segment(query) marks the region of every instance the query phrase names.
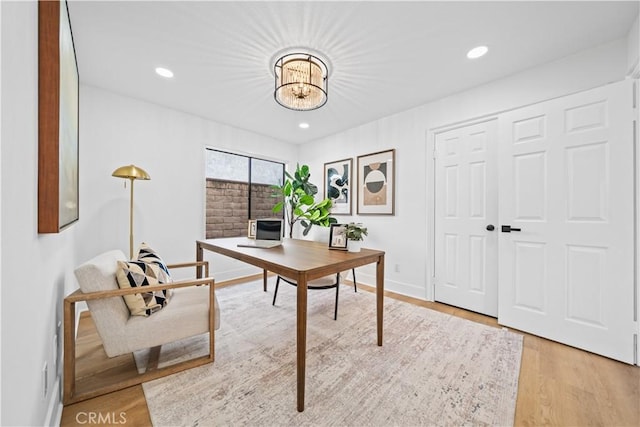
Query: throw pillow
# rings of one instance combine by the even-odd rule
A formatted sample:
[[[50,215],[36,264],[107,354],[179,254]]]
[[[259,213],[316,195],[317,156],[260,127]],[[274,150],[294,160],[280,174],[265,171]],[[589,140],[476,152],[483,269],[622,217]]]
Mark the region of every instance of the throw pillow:
[[[146,243],[142,243],[138,253],[137,261],[141,261],[157,265],[161,269],[160,275],[158,279],[160,283],[171,283],[172,281],[169,271],[166,264],[163,259],[159,256],[157,252],[150,247]]]
[[[141,294],[125,295],[124,299],[130,311],[131,315],[142,316],[148,316],[157,311],[166,305],[168,301],[168,294],[167,290],[161,290],[153,291],[153,286],[161,283],[158,277],[163,277],[164,273],[160,267],[156,264],[139,261],[118,261],[117,278],[118,284],[121,289],[125,289],[137,287],[147,287]]]

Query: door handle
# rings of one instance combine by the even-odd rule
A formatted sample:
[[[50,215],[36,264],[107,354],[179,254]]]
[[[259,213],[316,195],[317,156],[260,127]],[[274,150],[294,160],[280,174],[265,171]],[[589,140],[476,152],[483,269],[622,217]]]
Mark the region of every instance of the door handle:
[[[514,228],[509,225],[502,225],[501,227],[501,231],[507,233],[514,231],[520,232],[521,230],[521,228]]]
[[[490,224],[486,226],[486,230],[489,231],[493,231],[495,228],[493,224]]]

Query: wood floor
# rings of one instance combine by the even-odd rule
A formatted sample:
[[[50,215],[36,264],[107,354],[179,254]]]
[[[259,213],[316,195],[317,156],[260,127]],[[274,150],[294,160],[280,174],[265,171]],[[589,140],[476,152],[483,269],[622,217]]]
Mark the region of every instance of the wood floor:
[[[515,426],[640,426],[640,367],[628,365],[528,334],[524,334],[524,343],[516,409]],[[141,385],[64,407],[60,426],[92,425],[149,426],[151,422]],[[102,349],[100,340],[89,316],[84,312],[80,319],[77,346],[77,373],[79,381],[102,382],[113,376],[135,375],[135,366],[131,355],[109,359]],[[498,328],[496,319],[443,304],[423,301],[385,291],[386,296]],[[374,288],[359,284],[358,288],[373,292]]]

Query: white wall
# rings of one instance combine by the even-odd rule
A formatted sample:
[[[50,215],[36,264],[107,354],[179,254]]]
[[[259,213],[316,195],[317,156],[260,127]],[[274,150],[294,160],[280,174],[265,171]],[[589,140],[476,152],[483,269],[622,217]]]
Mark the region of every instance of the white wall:
[[[37,2],[1,2],[2,61],[1,158],[1,259],[2,377],[2,412],[1,425],[42,425],[56,416],[52,413],[59,409],[59,386],[54,365],[54,347],[53,340],[57,324],[61,319],[62,298],[69,288],[71,270],[76,262],[76,243],[77,227],[72,227],[59,234],[39,235],[37,229],[38,94],[37,51]],[[49,391],[44,397],[42,386],[42,371],[45,361],[49,368]]]
[[[44,425],[55,421],[59,415],[59,369],[54,368],[53,338],[62,315],[62,299],[77,287],[72,271],[77,265],[104,250],[115,248],[128,252],[129,189],[124,189],[124,180],[111,177],[111,172],[119,166],[134,163],[146,169],[153,179],[135,183],[135,243],[145,240],[151,244],[169,261],[193,260],[195,256],[195,240],[204,237],[204,146],[209,146],[281,159],[296,164],[298,147],[165,108],[83,85],[80,89],[80,221],[59,234],[41,235],[37,234],[37,160],[38,156],[37,121],[37,2],[1,2],[2,108],[0,191],[2,195],[1,214],[1,324],[2,372],[0,425]],[[214,272],[221,271],[228,275],[244,275],[248,270],[246,264],[222,258],[209,257],[214,263]],[[49,365],[49,391],[45,397],[42,392],[42,369],[45,362]]]
[[[427,151],[426,135],[430,129],[583,90],[623,79],[627,68],[627,44],[625,38],[611,43],[457,94],[408,111],[378,120],[348,131],[301,146],[300,161],[308,163],[313,171],[322,171],[324,162],[353,157],[355,169],[357,156],[391,148],[396,148],[396,216],[355,216],[340,218],[341,222],[352,220],[363,222],[370,228],[364,246],[386,250],[386,288],[404,294],[420,298],[432,299],[431,272],[427,271],[427,258],[433,254],[427,250],[429,240],[433,238],[428,235],[427,216],[431,170]],[[358,277],[359,281],[374,283],[374,266],[362,268]]]
[[[2,175],[0,172],[0,242],[2,242]],[[2,162],[2,104],[0,101],[0,166]],[[0,243],[0,290],[2,286],[2,246]],[[0,338],[0,378],[2,378],[2,341]],[[2,310],[2,294],[0,291],[0,331],[2,331],[2,318],[1,314]],[[1,94],[2,80],[2,55],[0,55],[0,92]],[[2,419],[2,388],[0,385],[0,424]],[[2,21],[2,8],[0,5],[0,25]],[[2,45],[2,31],[0,31],[0,48]]]
[[[639,66],[640,58],[640,11],[639,14],[631,28],[627,36],[627,61],[628,65],[627,70],[627,75],[634,75],[637,79],[640,75],[640,64]]]
[[[77,226],[82,260],[112,248],[120,248],[127,254],[129,245],[129,189],[124,188],[124,181],[110,175],[117,167],[133,163],[145,169],[151,177],[151,181],[134,181],[134,250],[143,240],[155,248],[167,262],[195,260],[195,240],[205,238],[205,146],[282,160],[296,164],[298,147],[246,131],[209,121],[184,113],[130,98],[90,86],[81,85],[81,104],[80,160],[81,166],[80,197],[83,208],[81,221]],[[207,256],[212,262],[217,281],[260,271],[240,262],[223,257]]]

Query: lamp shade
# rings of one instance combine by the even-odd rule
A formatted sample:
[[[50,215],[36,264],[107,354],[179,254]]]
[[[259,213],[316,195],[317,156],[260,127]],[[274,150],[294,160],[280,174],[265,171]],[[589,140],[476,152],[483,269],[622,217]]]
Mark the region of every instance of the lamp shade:
[[[127,166],[123,166],[116,169],[112,174],[113,177],[133,179],[150,180],[150,176],[146,171],[141,168],[134,165],[129,165]]]
[[[312,110],[319,108],[327,102],[328,88],[328,70],[324,61],[314,55],[303,53],[295,53],[283,56],[277,60],[274,67],[275,83],[275,89],[274,96],[276,101],[285,108],[301,111]]]

